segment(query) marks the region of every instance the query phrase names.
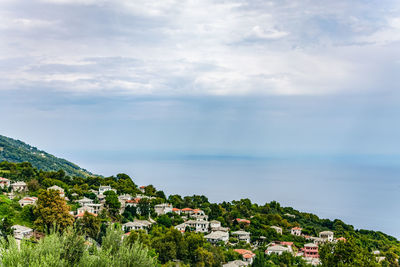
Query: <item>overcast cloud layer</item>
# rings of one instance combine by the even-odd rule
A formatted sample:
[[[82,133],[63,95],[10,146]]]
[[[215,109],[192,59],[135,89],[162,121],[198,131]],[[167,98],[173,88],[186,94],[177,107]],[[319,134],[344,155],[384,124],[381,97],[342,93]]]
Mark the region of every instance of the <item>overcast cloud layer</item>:
[[[399,71],[400,1],[305,1],[175,1],[171,0],[153,1],[115,0],[34,0],[30,1],[4,0],[0,4],[0,90],[33,89],[37,88],[83,94],[184,95],[313,95],[380,90],[393,87],[399,83],[398,75],[392,75]]]

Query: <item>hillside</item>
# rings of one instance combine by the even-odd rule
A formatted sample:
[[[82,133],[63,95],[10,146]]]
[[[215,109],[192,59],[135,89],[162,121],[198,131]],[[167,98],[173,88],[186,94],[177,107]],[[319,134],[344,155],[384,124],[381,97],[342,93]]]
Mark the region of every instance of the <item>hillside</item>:
[[[87,176],[93,174],[64,159],[58,158],[50,154],[29,145],[21,141],[0,135],[0,162],[7,161],[16,163],[25,162],[29,162],[35,167],[42,170],[47,171],[57,171],[61,169],[65,171],[67,175],[76,176]]]

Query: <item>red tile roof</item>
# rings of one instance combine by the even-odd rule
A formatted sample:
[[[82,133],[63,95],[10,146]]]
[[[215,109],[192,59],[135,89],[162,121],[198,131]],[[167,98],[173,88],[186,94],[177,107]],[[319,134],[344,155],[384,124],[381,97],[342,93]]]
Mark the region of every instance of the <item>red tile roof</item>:
[[[177,208],[173,208],[172,211],[179,211],[181,210]]]
[[[182,211],[193,211],[193,209],[189,208],[186,208],[182,209]]]
[[[294,227],[291,229],[296,230],[302,230],[302,228],[298,227]]]
[[[250,220],[237,218],[236,221],[240,223],[244,223],[249,224],[252,222]]]
[[[80,213],[76,215],[75,214],[75,218],[80,218],[84,216],[84,212]],[[97,214],[92,213],[88,212],[90,215],[97,216]]]
[[[234,249],[234,251],[240,254],[245,258],[251,258],[255,256],[255,255],[252,251],[244,249]]]

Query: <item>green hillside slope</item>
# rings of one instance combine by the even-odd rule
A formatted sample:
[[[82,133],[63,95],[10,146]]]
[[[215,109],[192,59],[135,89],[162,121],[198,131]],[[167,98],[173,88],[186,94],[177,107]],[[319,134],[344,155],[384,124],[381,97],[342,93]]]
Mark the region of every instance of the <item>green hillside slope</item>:
[[[86,170],[64,159],[58,158],[41,150],[39,150],[35,147],[33,147],[21,141],[10,138],[0,135],[0,162],[5,161],[13,162],[17,163],[22,162],[29,162],[35,167],[42,170],[49,171],[57,171],[61,169],[65,171],[68,175],[75,176],[87,176],[92,174]]]

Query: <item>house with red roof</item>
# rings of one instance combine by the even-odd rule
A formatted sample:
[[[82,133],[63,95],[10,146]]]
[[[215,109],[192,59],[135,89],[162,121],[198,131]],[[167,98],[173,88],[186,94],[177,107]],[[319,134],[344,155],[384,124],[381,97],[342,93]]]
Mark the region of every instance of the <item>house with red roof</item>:
[[[27,205],[35,205],[35,204],[38,199],[37,197],[26,197],[22,198],[22,199],[18,201],[21,207],[23,207]]]
[[[6,178],[0,177],[0,187],[3,188],[8,188],[10,185],[10,180]]]
[[[255,257],[256,256],[252,251],[244,249],[234,249],[235,252],[239,253],[242,257],[243,261],[244,261],[250,265],[252,264]]]
[[[251,223],[251,221],[246,219],[237,218],[235,219],[238,223],[249,224]]]

